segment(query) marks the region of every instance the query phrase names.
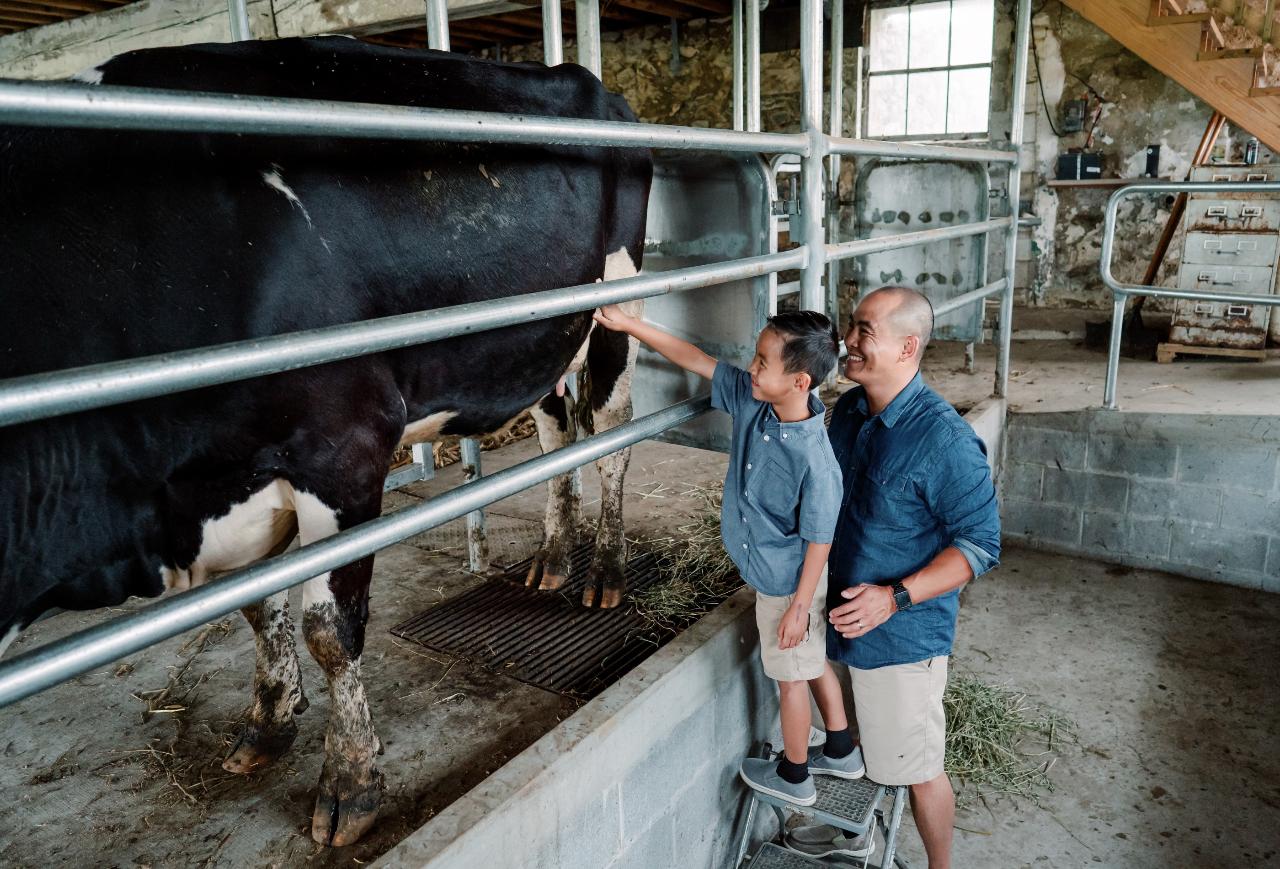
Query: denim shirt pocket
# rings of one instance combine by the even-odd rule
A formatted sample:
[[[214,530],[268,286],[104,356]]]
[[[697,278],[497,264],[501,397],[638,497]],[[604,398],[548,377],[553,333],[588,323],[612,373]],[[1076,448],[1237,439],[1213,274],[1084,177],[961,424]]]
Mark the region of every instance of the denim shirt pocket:
[[[798,533],[799,483],[792,472],[771,458],[763,465],[746,486],[746,493],[752,504],[770,520],[780,534],[789,535]]]
[[[916,494],[910,478],[905,475],[873,468],[864,473],[864,478],[861,482],[862,502],[861,518],[866,528],[888,539],[905,539],[918,533],[924,524],[924,519],[918,512],[924,507]]]

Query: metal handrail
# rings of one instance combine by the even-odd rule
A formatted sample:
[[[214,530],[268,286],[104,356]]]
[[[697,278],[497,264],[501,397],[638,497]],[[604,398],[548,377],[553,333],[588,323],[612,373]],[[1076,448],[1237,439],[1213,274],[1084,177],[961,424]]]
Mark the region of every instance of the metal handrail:
[[[1003,217],[963,224],[869,239],[859,239],[826,245],[826,257],[828,261],[839,260],[907,247],[985,234],[1000,229],[1006,229],[1012,224],[1012,217]]]
[[[460,486],[430,500],[362,524],[125,615],[49,643],[0,664],[0,707],[4,706],[249,605],[449,521],[693,419],[711,408],[708,396],[688,400],[483,478],[483,482]]]
[[[1148,182],[1128,185],[1117,190],[1110,196],[1105,213],[1100,265],[1101,279],[1114,296],[1110,329],[1110,339],[1104,386],[1103,408],[1117,410],[1117,382],[1126,303],[1129,297],[1137,295],[1153,297],[1225,302],[1251,305],[1280,306],[1280,296],[1273,295],[1203,292],[1144,285],[1122,284],[1113,274],[1114,236],[1119,205],[1125,199],[1138,194],[1199,193],[1280,193],[1280,182]]]
[[[7,425],[286,371],[592,309],[600,306],[699,288],[797,267],[804,263],[803,250],[790,251],[521,295],[197,349],[0,380],[0,426]]]

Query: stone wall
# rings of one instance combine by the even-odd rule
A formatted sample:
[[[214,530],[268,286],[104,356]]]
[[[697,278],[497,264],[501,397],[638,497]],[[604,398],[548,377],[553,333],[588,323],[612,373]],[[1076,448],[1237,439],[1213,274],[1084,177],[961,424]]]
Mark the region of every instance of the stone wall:
[[[1010,414],[1008,440],[1001,485],[1004,536],[1036,547],[1252,588],[1280,591],[1280,417],[1167,415],[1097,410],[1080,413]]]

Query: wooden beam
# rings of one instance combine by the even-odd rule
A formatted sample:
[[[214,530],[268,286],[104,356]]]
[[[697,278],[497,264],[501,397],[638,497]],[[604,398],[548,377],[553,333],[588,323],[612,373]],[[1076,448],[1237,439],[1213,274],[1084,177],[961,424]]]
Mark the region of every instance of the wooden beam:
[[[495,42],[502,42],[506,40],[518,40],[533,41],[541,39],[541,33],[534,33],[525,28],[512,24],[504,24],[500,21],[494,19],[480,18],[450,24],[450,33],[456,33],[479,37],[488,38]]]
[[[721,17],[730,15],[732,10],[728,0],[678,0],[679,4],[709,13],[716,17]],[[703,17],[693,13],[692,17]]]
[[[700,16],[693,10],[676,2],[669,2],[669,0],[616,0],[619,5],[669,18],[684,20]]]
[[[1064,4],[1106,32],[1132,52],[1227,117],[1233,125],[1252,134],[1274,151],[1280,151],[1280,96],[1248,96],[1253,80],[1253,62],[1247,58],[1215,60],[1212,64],[1196,62],[1200,28],[1162,27],[1155,28],[1144,26],[1148,9],[1146,0],[1063,0]]]
[[[104,11],[113,7],[103,3],[94,2],[90,0],[49,0],[49,2],[38,2],[32,0],[23,5],[31,6],[46,7],[50,9],[54,9],[84,13],[91,13]]]

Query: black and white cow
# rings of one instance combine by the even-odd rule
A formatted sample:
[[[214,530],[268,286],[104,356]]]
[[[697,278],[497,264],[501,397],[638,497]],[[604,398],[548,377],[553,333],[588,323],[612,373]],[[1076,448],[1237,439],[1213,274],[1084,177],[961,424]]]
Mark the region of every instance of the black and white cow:
[[[629,276],[639,268],[652,163],[647,150],[443,144],[0,127],[0,379]],[[296,537],[305,544],[378,516],[388,462],[399,443],[491,431],[532,406],[544,450],[565,444],[579,415],[556,384],[585,364],[586,423],[602,431],[628,419],[636,344],[593,325],[588,312],[173,396],[0,429],[0,638],[6,641],[50,608],[83,609],[189,587],[282,550]],[[344,37],[146,50],[117,57],[85,77],[89,82],[605,120],[635,120],[626,103],[580,67],[485,62],[445,53],[374,47]],[[326,675],[332,703],[312,831],[320,843],[349,844],[374,822],[382,789],[374,730],[359,673],[373,561],[372,556],[304,584],[302,628],[308,648]],[[243,611],[257,635],[257,669],[244,733],[223,765],[235,773],[253,770],[285,753],[297,733],[294,715],[305,707],[286,596],[281,593]],[[602,460],[603,506],[586,605],[616,606],[623,591],[622,483],[629,455],[625,451]],[[553,590],[566,580],[579,506],[567,476],[551,483],[545,538],[529,583]]]

